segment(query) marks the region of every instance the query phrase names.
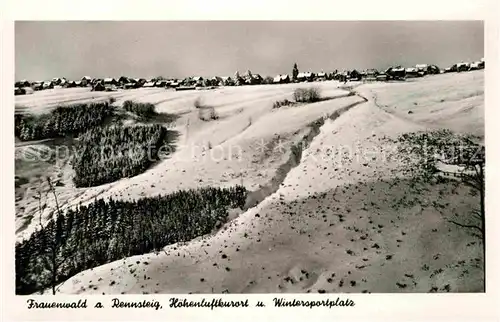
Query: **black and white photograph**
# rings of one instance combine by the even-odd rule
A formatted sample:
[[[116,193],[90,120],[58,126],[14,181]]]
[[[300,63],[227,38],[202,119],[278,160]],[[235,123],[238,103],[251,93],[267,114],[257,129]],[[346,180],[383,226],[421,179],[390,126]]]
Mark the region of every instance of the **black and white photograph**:
[[[454,294],[480,297],[486,306],[495,287],[490,279],[495,255],[491,256],[493,186],[485,174],[497,176],[491,164],[486,165],[486,105],[491,105],[488,75],[494,74],[485,20],[400,20],[339,19],[235,20],[213,19],[162,20],[108,19],[44,20],[31,18],[12,21],[12,81],[5,85],[11,98],[5,117],[13,147],[12,172],[2,180],[12,187],[12,213],[3,213],[13,223],[3,231],[9,237],[12,294],[32,318],[44,319],[61,311],[83,319],[85,312],[112,308],[131,318],[149,312],[170,315],[174,309],[194,310],[201,315],[229,310],[249,316],[245,308],[278,309],[292,317],[300,306],[306,314],[360,310],[376,310],[377,304],[367,304],[378,296],[392,296],[402,302],[402,296],[419,295],[437,300]],[[454,313],[448,306],[436,317]],[[468,302],[456,298],[459,311]]]
[[[16,59],[15,107],[16,294],[313,293],[484,292],[484,165],[484,27],[482,21],[428,22],[354,21],[283,22],[227,21],[157,22],[19,22],[15,23]]]

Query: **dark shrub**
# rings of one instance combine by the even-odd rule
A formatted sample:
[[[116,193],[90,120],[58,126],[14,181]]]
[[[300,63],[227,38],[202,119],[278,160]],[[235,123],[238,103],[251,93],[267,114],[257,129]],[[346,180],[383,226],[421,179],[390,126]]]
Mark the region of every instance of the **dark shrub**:
[[[293,105],[293,102],[288,100],[289,99],[285,99],[281,101],[276,101],[273,105],[273,109],[279,108],[283,106],[288,106]]]
[[[203,106],[205,107],[199,108],[198,113],[198,118],[203,121],[208,121],[220,119],[214,107]]]
[[[307,103],[311,103],[319,101],[321,99],[320,92],[318,88],[313,87],[311,88],[300,88],[295,90],[293,96],[294,94],[294,100],[297,102]]]
[[[156,114],[155,109],[155,105],[151,103],[144,103],[136,102],[129,100],[128,100],[123,103],[123,108],[127,111],[135,114],[142,117],[149,117],[155,114]]]

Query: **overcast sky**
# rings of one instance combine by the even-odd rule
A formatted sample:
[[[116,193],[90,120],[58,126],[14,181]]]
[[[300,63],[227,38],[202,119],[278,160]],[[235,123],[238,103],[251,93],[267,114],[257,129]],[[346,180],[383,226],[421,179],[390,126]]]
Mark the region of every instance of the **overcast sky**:
[[[16,79],[42,80],[57,77],[78,79],[85,75],[93,77],[118,76],[124,75],[132,77],[183,77],[192,75],[209,76],[231,76],[238,70],[242,73],[249,69],[254,73],[273,76],[279,73],[291,73],[293,63],[297,62],[300,71],[310,71],[375,68],[384,69],[391,65],[411,66],[420,63],[433,63],[443,68],[458,62],[478,60],[484,56],[484,27],[481,21],[453,22],[410,22],[406,21],[394,22],[323,21],[313,22],[210,21],[206,22],[69,22],[15,22],[15,57]]]

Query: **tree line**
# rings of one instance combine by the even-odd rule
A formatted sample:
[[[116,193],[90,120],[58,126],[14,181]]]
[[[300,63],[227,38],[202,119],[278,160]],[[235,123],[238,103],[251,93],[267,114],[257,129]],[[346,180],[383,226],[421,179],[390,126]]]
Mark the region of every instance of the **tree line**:
[[[54,294],[56,285],[79,272],[123,258],[159,250],[169,244],[186,241],[209,233],[215,228],[220,228],[227,218],[229,209],[244,206],[247,192],[241,185],[229,188],[204,188],[178,191],[165,196],[143,198],[135,201],[97,200],[87,206],[80,205],[74,210],[67,210],[65,214],[60,213],[26,239],[16,244],[15,256],[16,282],[16,294],[29,294],[52,287]]]
[[[80,136],[77,146],[73,162],[73,168],[75,172],[74,182],[77,187],[86,187],[95,186],[115,181],[122,178],[134,176],[144,172],[153,162],[157,161],[160,147],[165,143],[167,136],[167,131],[162,125],[152,125],[130,126],[117,125],[103,128],[99,127],[93,128]]]
[[[78,104],[67,106],[58,106],[49,113],[41,115],[21,114],[15,114],[15,135],[21,140],[26,141],[62,137],[69,135],[76,135],[96,126],[101,125],[106,119],[114,114],[115,109],[107,102],[98,102],[100,103]]]

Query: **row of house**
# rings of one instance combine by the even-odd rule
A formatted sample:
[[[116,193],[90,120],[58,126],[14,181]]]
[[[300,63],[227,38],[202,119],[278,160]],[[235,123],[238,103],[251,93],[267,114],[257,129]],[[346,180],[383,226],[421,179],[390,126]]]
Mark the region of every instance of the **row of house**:
[[[184,79],[181,83],[181,85],[186,86],[236,86],[247,85],[270,84],[281,84],[294,82],[289,74],[279,74],[274,77],[263,77],[259,74],[248,73],[241,77],[237,72],[234,77],[223,77],[215,76],[211,78],[204,79],[201,77],[191,77]],[[327,73],[323,72],[316,73],[310,72],[300,72],[297,76],[295,82],[304,82],[321,81],[330,79]]]
[[[299,72],[294,81],[289,75],[278,75],[274,78],[273,83],[305,82],[320,81],[332,80],[345,81],[380,81],[405,79],[407,77],[417,77],[426,75],[439,73],[439,68],[434,65],[420,64],[410,68],[406,68],[399,66],[389,68],[384,71],[379,71],[375,69],[368,69],[359,71],[355,69],[352,70],[336,71],[330,73],[322,72],[315,73],[311,72]]]
[[[296,77],[296,79],[287,74],[280,74],[274,77],[272,83],[277,84],[287,83],[294,82],[308,82],[319,81],[334,80],[334,73],[327,73],[322,71],[317,73],[312,72],[308,71],[309,72],[299,72]]]
[[[22,80],[15,83],[16,92],[23,89],[30,88],[35,91],[51,89],[58,87],[64,88],[79,87],[83,87],[90,86],[92,80],[89,76],[85,76],[80,79],[81,80],[71,81],[63,77],[61,78],[53,78],[52,80],[40,81],[35,81],[31,82],[26,80]]]
[[[453,65],[445,69],[444,72],[448,73],[449,72],[460,72],[476,70],[483,69],[485,68],[485,62],[484,58],[482,58],[478,61],[472,62],[473,63],[467,62],[461,62]]]
[[[432,64],[417,64],[413,67],[407,67],[407,68],[400,66],[390,67],[383,71],[379,71],[375,69],[369,69],[359,72],[355,70],[349,71],[344,71],[340,73],[335,73],[333,79],[344,81],[350,80],[359,81],[376,81],[399,80],[404,80],[410,78],[422,77],[428,75],[433,75],[451,72],[459,72],[483,69],[485,68],[484,57],[479,61],[471,63],[462,62],[445,69],[441,69],[437,66]]]
[[[443,70],[433,64],[418,64],[413,67],[404,67],[400,66],[390,67],[383,71],[379,71],[375,69],[369,69],[360,71],[350,70],[327,72],[299,72],[294,78],[288,74],[280,74],[273,77],[263,77],[259,74],[254,74],[249,71],[241,77],[237,71],[233,77],[222,77],[216,76],[209,78],[198,76],[193,76],[182,79],[169,79],[159,78],[147,79],[122,76],[118,78],[109,77],[103,78],[93,78],[85,76],[78,80],[68,80],[64,78],[54,78],[48,81],[40,81],[30,82],[26,80],[22,80],[15,83],[15,95],[20,95],[28,92],[56,88],[90,87],[96,91],[113,91],[118,89],[149,88],[157,87],[162,88],[173,88],[178,90],[224,86],[233,86],[267,84],[282,84],[294,82],[307,82],[333,80],[344,81],[376,81],[401,80],[435,74],[483,69],[485,65],[484,58],[473,63],[461,62]]]
[[[143,78],[135,79],[124,77],[120,77],[119,79],[111,78],[104,78],[100,79],[96,78],[92,78],[89,76],[84,76],[78,80],[68,80],[64,77],[60,78],[54,78],[51,80],[30,82],[26,80],[22,80],[15,83],[15,95],[22,94],[22,90],[25,89],[30,88],[35,91],[57,88],[91,87],[95,90],[114,90],[120,88],[134,88],[141,87],[148,82]]]
[[[19,81],[15,83],[15,94],[25,94],[21,92],[23,88],[31,88],[36,91],[60,87],[64,88],[85,87],[90,87],[95,91],[113,91],[119,89],[146,88],[161,87],[159,88],[190,89],[201,87],[235,86],[264,84],[283,83],[290,83],[292,78],[288,75],[280,75],[274,78],[268,77],[264,78],[259,74],[253,74],[248,71],[245,75],[241,76],[237,72],[234,77],[227,76],[223,77],[217,76],[206,78],[199,76],[193,76],[182,79],[165,79],[161,78],[155,79],[133,78],[122,76],[118,78],[109,77],[105,78],[93,78],[85,76],[78,80],[68,80],[64,77],[60,78],[54,78],[48,81],[41,81],[31,82],[24,80]],[[302,72],[297,76],[297,81],[308,81],[327,80],[327,73],[321,72],[316,74],[311,72]]]

